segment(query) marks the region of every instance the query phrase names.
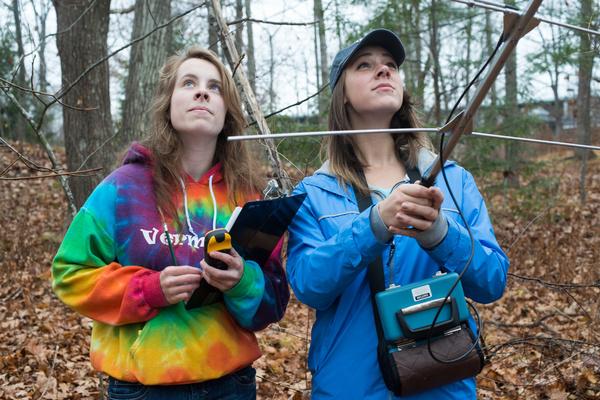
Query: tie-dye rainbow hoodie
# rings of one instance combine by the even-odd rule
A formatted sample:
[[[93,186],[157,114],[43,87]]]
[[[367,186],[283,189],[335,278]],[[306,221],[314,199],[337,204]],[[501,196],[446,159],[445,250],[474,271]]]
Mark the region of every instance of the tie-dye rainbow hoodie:
[[[254,261],[246,260],[242,277],[238,284],[224,293],[224,301],[186,311],[183,303],[168,305],[160,287],[159,272],[172,263],[168,245],[153,193],[149,150],[135,143],[128,152],[124,164],[99,184],[74,219],[52,264],[53,290],[62,301],[80,313],[94,320],[91,343],[91,360],[94,368],[120,380],[139,382],[147,385],[192,383],[218,378],[250,364],[261,355],[254,332],[283,317],[289,297],[289,290],[281,264],[279,245],[265,265],[259,267]],[[179,210],[181,232],[174,232],[176,224],[167,221],[178,264],[197,266],[203,257],[203,234],[213,227],[213,206],[208,180],[217,202],[216,227],[225,227],[233,208],[227,201],[227,191],[219,163],[196,182],[187,175],[185,185],[189,223],[185,215],[183,188],[173,194]]]

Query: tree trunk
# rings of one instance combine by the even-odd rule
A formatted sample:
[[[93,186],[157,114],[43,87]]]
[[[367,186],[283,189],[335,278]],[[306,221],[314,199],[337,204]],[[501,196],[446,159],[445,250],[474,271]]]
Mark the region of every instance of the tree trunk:
[[[328,80],[329,71],[327,57],[327,47],[325,27],[324,16],[324,12],[321,0],[314,0],[314,12],[315,20],[318,20],[318,32],[320,56],[320,63],[319,63],[321,79],[321,86],[326,84]],[[320,123],[324,123],[325,119],[324,115],[327,109],[328,96],[323,91],[319,96],[319,119]]]
[[[466,24],[465,28],[466,40],[466,51],[464,63],[465,73],[465,87],[467,87],[469,83],[471,78],[470,76],[471,56],[472,45],[473,37],[472,33],[473,29],[473,13],[470,8],[465,22]],[[469,95],[469,91],[467,91],[464,99],[467,104],[470,98]]]
[[[505,65],[505,123],[511,119],[518,115],[518,102],[517,69],[517,50],[516,47],[509,57]],[[505,157],[506,165],[504,175],[507,184],[512,187],[518,187],[519,183],[518,170],[518,146],[522,145],[514,141],[510,141],[505,145],[506,152]],[[508,0],[506,4],[515,5],[514,0]]]
[[[316,25],[313,25],[313,37],[314,39],[313,44],[314,48],[315,66],[315,71],[316,87],[320,87],[321,83],[320,76],[320,60],[318,48],[318,29]],[[320,115],[321,109],[321,104],[322,103],[318,102],[318,111]],[[316,14],[314,12],[313,16]],[[307,75],[308,77],[308,70]]]
[[[143,40],[133,45],[131,49],[122,118],[122,128],[113,148],[118,151],[123,146],[134,140],[138,140],[147,133],[149,125],[149,117],[147,113],[150,107],[159,74],[159,70],[166,60],[170,46],[171,34],[172,29],[168,26],[155,32]],[[135,7],[134,22],[131,39],[139,38],[153,29],[169,20],[171,15],[171,0],[156,1],[136,0]]]
[[[116,160],[114,155],[100,148],[112,135],[112,121],[110,111],[109,78],[108,63],[105,61],[90,71],[64,95],[63,99],[66,104],[81,108],[93,108],[92,110],[84,111],[63,107],[63,126],[68,167],[69,171],[77,171],[82,165],[83,161],[87,159],[83,168],[103,167],[102,171],[94,176],[70,178],[76,205],[79,208],[103,176],[107,174]],[[107,39],[110,4],[110,0],[96,0],[91,8],[84,14],[90,3],[73,0],[53,0],[57,17],[57,31],[62,33],[57,36],[57,47],[61,62],[62,84],[65,88],[77,79],[82,72],[91,65],[107,55]]]
[[[430,47],[431,57],[433,61],[433,74],[434,96],[434,118],[436,126],[440,126],[442,122],[441,111],[440,74],[438,35],[438,19],[436,13],[436,0],[431,0],[431,8],[429,21],[430,23]]]
[[[341,18],[342,18],[341,14],[339,10],[339,0],[334,0],[335,12],[336,30],[336,34],[338,41],[338,48],[341,49],[343,48],[343,40],[341,34]]]
[[[209,40],[209,49],[213,51],[220,57],[221,53],[220,48],[221,50],[218,28],[214,14],[212,9],[208,6],[207,15],[208,26]]]
[[[270,78],[269,83],[269,113],[275,112],[275,108],[276,94],[274,89],[275,69],[275,59],[274,54],[273,35],[269,33],[269,39],[270,61],[269,74]]]
[[[235,44],[239,54],[242,55],[243,53],[243,29],[244,23],[239,23],[235,28]],[[242,0],[236,0],[235,8],[236,14],[235,19],[238,21],[243,19],[244,5]]]
[[[37,73],[38,79],[38,90],[41,92],[48,92],[47,69],[45,54],[47,41],[46,34],[47,20],[51,7],[50,0],[39,0],[30,2],[33,9],[35,17],[35,31],[36,31],[39,43],[37,53],[39,64]],[[36,103],[34,109],[36,121],[40,119],[43,106],[41,103]],[[47,121],[43,121],[41,128],[43,132]],[[45,100],[44,96],[41,97]]]
[[[589,34],[585,33],[580,33],[578,81],[577,112],[577,118],[576,118],[578,142],[584,144],[591,144],[590,100],[590,94],[594,53],[591,47],[591,42]],[[580,180],[579,184],[580,200],[582,204],[586,201],[586,192],[585,183],[587,172],[587,167],[588,159],[590,154],[589,150],[582,149],[578,151],[578,155],[581,160]],[[587,21],[593,15],[592,4],[592,0],[581,0],[580,16],[580,21]]]
[[[492,39],[493,29],[491,18],[491,11],[486,11],[485,20],[485,32],[486,42],[487,54],[491,54],[493,52],[495,45]],[[490,93],[490,100],[492,111],[496,108],[497,101],[496,84],[495,82],[491,84]]]
[[[45,56],[46,42],[46,34],[47,20],[50,10],[50,2],[45,0],[41,1],[38,0],[40,8],[39,13],[35,6],[36,1],[32,1],[32,5],[34,8],[34,12],[36,19],[36,30],[38,34],[39,45],[38,54],[39,60],[38,79],[39,83],[38,87],[41,92],[46,92],[48,89],[47,72],[47,68]]]
[[[21,17],[18,0],[12,0],[12,9],[15,25],[15,39],[17,46],[17,56],[19,61],[16,79],[17,84],[23,87],[30,87],[25,81],[25,73],[26,73],[24,61],[24,51],[21,27]],[[14,134],[11,138],[21,140],[26,140],[26,129],[27,123],[21,115],[17,115],[16,118],[16,123],[13,130]],[[23,94],[20,90],[15,90],[14,95],[18,102],[27,109],[27,103]]]
[[[256,77],[256,73],[253,30],[252,22],[248,21],[246,29],[247,31],[247,52],[246,50],[247,58],[247,73],[249,84],[252,89],[253,93],[256,93],[256,87],[255,83]],[[246,18],[251,19],[251,0],[244,0],[245,8]]]

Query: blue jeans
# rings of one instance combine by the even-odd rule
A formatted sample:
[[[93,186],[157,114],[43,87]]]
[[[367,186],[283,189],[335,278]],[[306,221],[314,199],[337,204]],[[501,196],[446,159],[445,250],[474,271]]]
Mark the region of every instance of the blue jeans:
[[[255,376],[256,372],[254,368],[249,366],[240,370],[217,379],[199,383],[191,384],[160,386],[145,386],[139,383],[125,382],[109,377],[108,394],[109,400],[220,400],[252,400],[256,399],[256,385]]]

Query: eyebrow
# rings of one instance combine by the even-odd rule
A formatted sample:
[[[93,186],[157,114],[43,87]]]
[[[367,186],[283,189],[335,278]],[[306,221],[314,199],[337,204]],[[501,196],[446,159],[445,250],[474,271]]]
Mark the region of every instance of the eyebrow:
[[[178,79],[178,81],[180,81],[186,78],[192,78],[196,80],[198,80],[198,76],[192,73],[187,73]],[[216,78],[213,78],[209,79],[209,82],[215,82],[221,84],[222,84],[221,80]]]
[[[371,52],[360,52],[356,55],[356,59],[357,59],[364,56],[371,56],[374,54]],[[390,52],[385,51],[383,54],[383,55],[391,58],[394,59]]]

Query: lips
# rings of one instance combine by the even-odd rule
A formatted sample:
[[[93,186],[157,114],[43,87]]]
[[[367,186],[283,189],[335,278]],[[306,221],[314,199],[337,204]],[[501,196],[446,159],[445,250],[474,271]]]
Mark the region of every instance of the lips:
[[[194,106],[188,110],[189,112],[196,111],[205,111],[211,114],[213,114],[210,109],[204,106]]]
[[[394,86],[388,83],[382,83],[378,85],[372,90],[377,90],[383,88],[394,89]]]

